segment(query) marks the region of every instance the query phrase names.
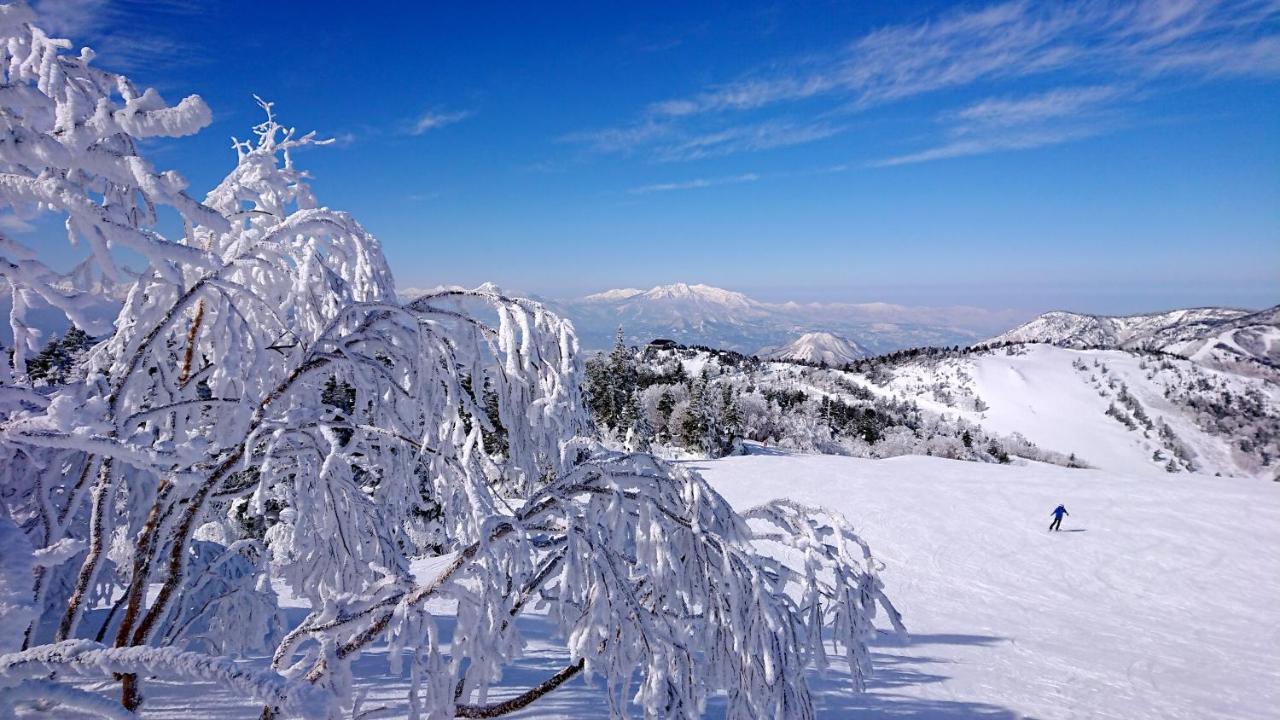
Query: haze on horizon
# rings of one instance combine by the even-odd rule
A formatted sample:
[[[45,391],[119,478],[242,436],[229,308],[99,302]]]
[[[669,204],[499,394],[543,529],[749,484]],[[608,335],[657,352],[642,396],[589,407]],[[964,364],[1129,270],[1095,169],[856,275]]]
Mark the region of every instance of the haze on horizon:
[[[703,3],[667,7],[367,5],[316,3],[305,15],[283,4],[47,0],[35,4],[47,29],[96,48],[100,61],[168,94],[199,93],[214,110],[214,125],[204,133],[156,147],[203,194],[232,161],[228,138],[245,136],[258,117],[252,94],[272,100],[283,121],[336,139],[335,147],[301,155],[325,204],[349,210],[380,238],[401,287],[493,283],[559,299],[615,288],[690,282],[732,289],[765,301],[831,301],[1121,313],[1210,305],[1261,308],[1280,298],[1280,5],[1249,0],[1059,3]],[[37,220],[30,232],[64,243],[61,232]]]

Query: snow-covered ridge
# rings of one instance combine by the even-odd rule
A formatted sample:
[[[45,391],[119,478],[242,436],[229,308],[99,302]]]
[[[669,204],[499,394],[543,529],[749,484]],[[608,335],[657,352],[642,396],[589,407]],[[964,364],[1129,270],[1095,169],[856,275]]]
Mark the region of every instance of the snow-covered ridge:
[[[1232,308],[1195,308],[1128,316],[1106,316],[1057,311],[1046,313],[1023,325],[978,344],[988,346],[1012,343],[1044,343],[1077,348],[1110,348],[1159,350],[1195,359],[1209,365],[1220,366],[1252,361],[1272,366],[1280,366],[1280,306],[1257,312]]]
[[[868,352],[854,341],[828,332],[811,332],[802,335],[792,342],[780,347],[762,349],[756,354],[761,358],[785,360],[795,360],[812,363],[821,363],[830,366],[842,366],[867,356]]]
[[[646,300],[662,300],[691,301],[718,304],[730,307],[748,307],[756,304],[742,293],[723,289],[703,284],[674,283],[669,285],[657,286],[642,294]]]
[[[645,291],[633,288],[625,288],[621,289],[614,289],[588,295],[580,299],[585,302],[610,302],[624,300],[644,293]]]

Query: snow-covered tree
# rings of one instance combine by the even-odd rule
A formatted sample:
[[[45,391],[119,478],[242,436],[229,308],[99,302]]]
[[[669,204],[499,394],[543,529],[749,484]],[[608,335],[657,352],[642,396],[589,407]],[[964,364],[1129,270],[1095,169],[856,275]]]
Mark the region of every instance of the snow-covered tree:
[[[146,676],[213,680],[263,704],[265,716],[334,717],[354,704],[352,661],[374,642],[390,645],[394,671],[407,659],[415,717],[494,717],[525,707],[579,673],[604,676],[614,716],[634,705],[653,718],[696,716],[712,693],[725,692],[730,717],[810,717],[813,711],[803,672],[837,646],[845,651],[856,689],[870,666],[866,644],[878,606],[900,627],[866,547],[841,518],[782,501],[739,514],[694,472],[649,457],[611,451],[590,437],[577,344],[571,325],[533,302],[506,296],[495,287],[442,289],[402,305],[378,243],[352,216],[320,206],[292,155],[320,141],[279,124],[269,103],[252,139],[235,143],[236,167],[199,203],[176,173],[156,171],[139,152],[138,139],[192,133],[210,120],[206,105],[194,96],[174,106],[91,64],[92,52],[68,55],[69,42],[47,38],[22,3],[1,6],[0,211],[64,216],[70,241],[88,252],[71,273],[62,273],[8,236],[0,236],[0,274],[13,298],[14,353],[0,379],[0,608],[5,612],[0,655],[0,715],[38,699],[40,707],[124,717],[146,704]],[[571,658],[565,668],[515,698],[492,702],[488,690],[522,651],[519,616],[534,604],[547,606]],[[28,359],[39,337],[24,318],[40,302],[58,309],[97,341],[63,383],[32,380]],[[113,326],[87,313],[90,295],[109,283],[129,288]],[[312,608],[300,625],[284,629],[270,580],[282,581]],[[121,681],[121,705],[64,682],[85,677]],[[450,600],[457,608],[452,634],[443,636],[427,600]],[[184,221],[181,237],[166,237],[156,225],[160,205],[172,207]],[[426,553],[442,554],[437,575],[415,578],[407,559]],[[272,667],[246,667],[222,656],[265,651]],[[135,275],[118,265],[121,249],[142,260]]]

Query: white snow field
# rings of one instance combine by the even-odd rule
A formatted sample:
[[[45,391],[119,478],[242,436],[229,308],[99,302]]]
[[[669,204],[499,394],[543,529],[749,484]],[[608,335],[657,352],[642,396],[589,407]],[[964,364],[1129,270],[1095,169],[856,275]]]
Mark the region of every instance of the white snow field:
[[[1280,486],[1267,481],[1188,474],[1139,476],[1038,464],[996,465],[914,456],[877,460],[832,456],[760,455],[690,462],[741,510],[778,496],[844,511],[886,567],[880,574],[911,633],[905,642],[886,630],[875,646],[876,667],[866,695],[851,693],[836,661],[827,676],[812,678],[819,717],[1046,719],[1276,718],[1280,695]],[[174,685],[147,683],[146,718],[254,718],[258,708],[214,686]],[[407,676],[391,674],[384,650],[374,649],[357,662],[359,718],[407,718]],[[609,714],[602,685],[574,680],[511,718],[603,718]],[[532,643],[520,668],[504,677],[491,699],[518,692],[563,667],[566,660],[536,616],[522,626]],[[1049,511],[1061,501],[1070,512],[1060,533],[1048,533]],[[415,564],[418,574],[429,577],[446,558]],[[450,607],[436,606],[443,631],[450,631]],[[290,612],[295,623],[304,610]]]
[[[886,566],[881,575],[912,636],[899,644],[888,635],[877,649],[877,667],[867,696],[845,696],[823,683],[820,717],[876,716],[922,718],[1277,718],[1280,699],[1280,487],[1272,482],[1191,475],[1143,477],[1038,464],[1006,466],[917,457],[870,460],[839,456],[741,456],[695,464],[736,507],[743,508],[780,496],[842,510]],[[1070,510],[1060,533],[1049,533],[1050,511],[1061,501]]]

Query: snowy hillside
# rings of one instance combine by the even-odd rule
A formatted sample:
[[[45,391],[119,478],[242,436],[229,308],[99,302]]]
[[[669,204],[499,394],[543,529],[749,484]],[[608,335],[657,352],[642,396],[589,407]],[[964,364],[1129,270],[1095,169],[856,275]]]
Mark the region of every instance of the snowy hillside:
[[[776,348],[763,348],[755,354],[761,358],[791,360],[838,367],[855,361],[868,355],[866,350],[853,341],[827,332],[814,332],[804,334],[786,345]]]
[[[702,345],[750,353],[762,347],[785,345],[803,332],[825,332],[858,339],[870,351],[881,352],[910,346],[968,344],[1005,329],[1026,317],[1019,313],[967,307],[918,307],[881,303],[767,303],[734,291],[701,284],[676,283],[643,290],[631,288],[611,289],[575,299],[548,303],[574,322],[586,350],[601,350],[610,346],[617,328],[622,326],[630,343],[643,344],[657,338],[668,338],[687,345]]]
[[[1188,357],[1209,365],[1224,367],[1251,360],[1270,366],[1280,366],[1280,305],[1260,312],[1226,308],[1199,308],[1130,316],[1107,316],[1060,312],[1045,313],[1030,322],[981,343],[989,346],[1010,343],[1044,343],[1077,348],[1137,348],[1163,351]]]
[[[1073,455],[1094,467],[1133,474],[1187,470],[1209,474],[1275,477],[1280,467],[1276,442],[1280,441],[1280,387],[1264,380],[1206,368],[1190,361],[1110,350],[1076,350],[1044,345],[1026,345],[998,351],[966,354],[936,362],[906,363],[891,370],[891,378],[881,389],[893,397],[912,398],[923,407],[958,414],[996,433],[1019,433],[1041,447]]]

